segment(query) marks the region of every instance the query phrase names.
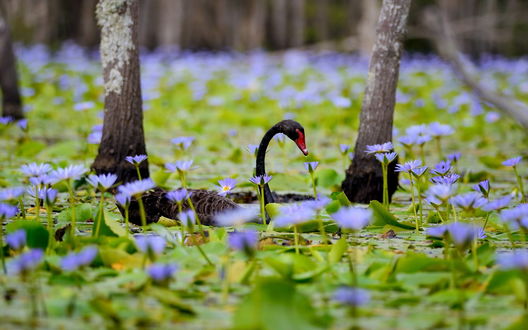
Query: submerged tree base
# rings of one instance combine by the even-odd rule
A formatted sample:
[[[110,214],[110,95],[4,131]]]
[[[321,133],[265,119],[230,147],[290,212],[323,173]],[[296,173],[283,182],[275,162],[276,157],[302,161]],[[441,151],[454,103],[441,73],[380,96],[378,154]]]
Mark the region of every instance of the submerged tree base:
[[[346,172],[346,176],[341,186],[343,191],[351,202],[360,203],[370,203],[370,201],[375,200],[382,202],[383,198],[383,179],[381,167],[378,161],[373,156],[372,159],[364,159],[358,160],[354,159],[351,165]],[[395,161],[388,165],[388,185],[389,201],[396,190],[398,185],[398,173],[394,171],[396,163]]]

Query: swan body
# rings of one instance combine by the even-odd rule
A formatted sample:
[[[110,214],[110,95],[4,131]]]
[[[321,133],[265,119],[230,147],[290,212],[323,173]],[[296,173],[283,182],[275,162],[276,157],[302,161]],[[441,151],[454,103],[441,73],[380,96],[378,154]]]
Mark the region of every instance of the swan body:
[[[202,224],[207,225],[215,225],[213,219],[216,214],[227,210],[239,208],[238,205],[228,198],[219,195],[218,192],[200,189],[188,189],[191,194],[190,198],[193,204]],[[263,137],[258,149],[256,163],[256,176],[265,175],[265,157],[267,148],[273,136],[279,133],[283,133],[296,143],[296,144],[305,156],[308,154],[305,141],[304,129],[298,122],[291,120],[283,120],[269,129]],[[160,217],[166,217],[172,219],[177,219],[179,211],[177,204],[169,200],[165,197],[166,191],[160,188],[156,188],[141,196],[143,201],[147,217],[147,223],[157,222]],[[141,225],[138,202],[132,199],[129,209],[129,221],[135,224]],[[272,203],[275,199],[266,183],[264,191],[265,204]],[[189,208],[188,202],[183,202],[183,211]]]

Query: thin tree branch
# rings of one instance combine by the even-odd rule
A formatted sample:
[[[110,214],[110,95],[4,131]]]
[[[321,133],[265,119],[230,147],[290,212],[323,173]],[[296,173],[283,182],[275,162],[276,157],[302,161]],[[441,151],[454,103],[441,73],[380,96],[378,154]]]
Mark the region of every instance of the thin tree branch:
[[[473,90],[476,95],[482,100],[493,105],[500,111],[514,119],[527,130],[528,128],[528,106],[518,100],[512,99],[511,95],[507,97],[498,92],[489,88],[482,83],[478,73],[476,66],[467,59],[459,52],[451,30],[446,18],[439,8],[430,8],[425,10],[423,16],[424,24],[431,32],[429,35],[438,52],[443,59],[450,63],[453,69],[464,83]]]

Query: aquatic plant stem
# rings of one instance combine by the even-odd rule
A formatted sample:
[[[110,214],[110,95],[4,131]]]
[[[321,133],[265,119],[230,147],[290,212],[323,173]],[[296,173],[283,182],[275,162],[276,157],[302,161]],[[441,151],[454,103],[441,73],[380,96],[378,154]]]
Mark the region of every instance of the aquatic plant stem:
[[[310,171],[310,175],[312,183],[313,193],[314,198],[317,199],[316,181],[315,179],[314,172],[315,171]]]
[[[203,250],[200,245],[196,245],[196,246],[200,253],[204,258],[209,265],[213,267],[214,267],[214,265],[210,260],[206,254]]]
[[[94,234],[93,232],[94,237],[99,237],[100,230],[101,226],[101,222],[103,221],[104,217],[104,192],[102,192],[101,195],[99,206],[99,210],[97,220],[97,224],[95,230]]]
[[[125,214],[125,226],[127,233],[127,235],[130,235],[130,231],[129,218],[129,206],[127,206],[124,208]]]
[[[4,217],[0,218],[0,257],[4,274],[7,274],[7,271],[5,261],[4,250],[3,248],[4,244],[3,233],[4,227],[3,229],[5,219],[3,218]]]
[[[522,177],[519,174],[517,170],[516,166],[513,166],[513,168],[517,181],[521,195],[521,201],[524,202],[525,202],[524,188],[523,181]]]
[[[319,229],[322,239],[324,245],[328,245],[329,244],[329,240],[326,234],[326,232],[323,220],[322,219],[320,216],[320,212],[318,211],[316,215],[316,218],[319,225]]]
[[[383,184],[383,205],[388,211],[390,208],[388,200],[388,168],[388,164],[385,164],[383,161],[381,164],[382,168]]]
[[[191,197],[187,197],[187,201],[189,205],[189,206],[194,213],[196,221],[197,225],[198,223],[199,230],[202,236],[205,240],[205,233],[202,226],[201,222],[194,206],[190,198]]]
[[[418,221],[418,217],[416,211],[415,202],[414,185],[413,181],[412,174],[411,172],[408,173],[410,182],[411,195],[412,207],[415,219],[416,229],[417,233],[419,230],[420,226]]]
[[[294,229],[294,238],[295,250],[296,254],[299,254],[299,234],[297,225],[293,225]]]
[[[261,217],[263,225],[264,224],[266,224],[266,218],[265,205],[264,190],[264,186],[263,184],[259,184],[258,187],[259,192],[258,196],[260,205]]]
[[[55,242],[54,231],[53,233],[54,225],[52,214],[52,207],[49,205],[48,204],[46,208],[47,218],[47,227],[49,234],[49,240],[48,249],[46,250],[50,251],[52,249]]]
[[[137,172],[138,180],[142,180],[141,172],[140,171],[139,164],[135,164],[136,172]]]
[[[69,200],[71,212],[71,220],[70,239],[69,237],[70,243],[73,243],[75,235],[76,225],[76,214],[75,201],[75,197],[73,188],[71,180],[67,180],[66,182],[68,191],[69,193]]]
[[[141,221],[141,223],[144,231],[146,228],[147,223],[146,219],[146,215],[143,202],[141,196],[137,196],[136,198],[138,202]]]

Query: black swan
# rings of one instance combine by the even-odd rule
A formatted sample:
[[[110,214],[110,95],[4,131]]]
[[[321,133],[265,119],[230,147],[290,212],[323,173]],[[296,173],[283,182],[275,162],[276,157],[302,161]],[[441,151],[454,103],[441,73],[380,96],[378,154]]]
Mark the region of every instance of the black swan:
[[[305,139],[304,128],[297,122],[293,120],[283,120],[272,127],[267,131],[262,139],[258,149],[256,160],[256,175],[260,176],[265,174],[265,157],[268,145],[273,137],[278,133],[282,133],[295,142],[304,155],[308,155]],[[239,208],[237,204],[228,198],[220,196],[216,191],[212,191],[200,189],[187,189],[192,193],[190,198],[193,204],[202,224],[207,225],[214,225],[213,220],[214,215],[225,210]],[[143,201],[147,217],[147,223],[157,222],[161,216],[172,219],[177,219],[179,211],[177,204],[165,198],[166,191],[160,188],[156,188],[141,196]],[[130,205],[129,210],[129,221],[137,225],[141,224],[139,209],[137,201],[133,200]],[[272,203],[275,199],[266,183],[264,192],[265,204]],[[188,203],[183,203],[183,209],[189,208]],[[123,209],[119,209],[123,214]]]

